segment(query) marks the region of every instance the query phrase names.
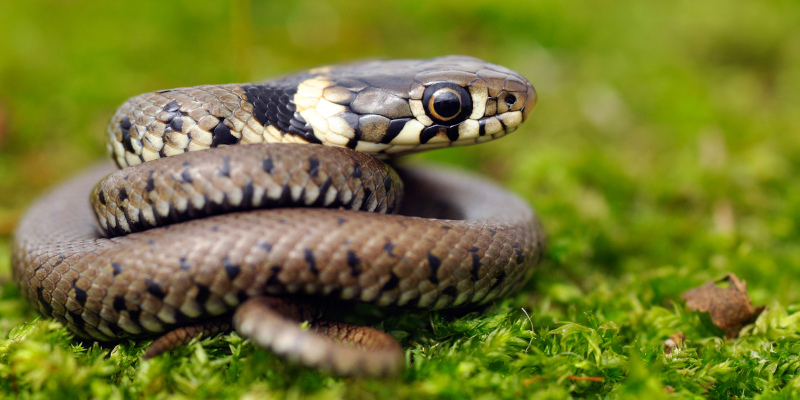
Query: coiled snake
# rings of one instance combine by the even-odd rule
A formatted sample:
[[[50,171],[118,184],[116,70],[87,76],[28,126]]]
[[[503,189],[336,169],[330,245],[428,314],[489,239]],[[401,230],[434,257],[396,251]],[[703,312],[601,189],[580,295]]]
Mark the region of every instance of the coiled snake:
[[[512,132],[527,117],[537,101],[532,85],[514,71],[473,58],[454,56],[423,60],[380,61],[321,68],[260,84],[211,85],[154,92],[131,98],[117,111],[108,128],[109,150],[120,169],[91,188],[113,169],[104,164],[59,187],[32,206],[19,224],[13,247],[13,269],[22,293],[45,315],[57,319],[80,337],[109,341],[132,337],[159,337],[144,356],[151,357],[187,342],[195,336],[233,328],[258,344],[295,361],[344,375],[392,375],[403,365],[402,349],[392,337],[375,329],[319,319],[319,308],[331,298],[393,306],[434,309],[484,303],[517,290],[541,254],[543,234],[533,212],[522,200],[488,182],[451,171],[415,168],[395,171],[376,159],[427,149],[485,142]],[[312,321],[310,330],[301,329],[297,321]],[[94,215],[85,197],[91,190]],[[404,184],[407,194],[401,199],[399,190]]]

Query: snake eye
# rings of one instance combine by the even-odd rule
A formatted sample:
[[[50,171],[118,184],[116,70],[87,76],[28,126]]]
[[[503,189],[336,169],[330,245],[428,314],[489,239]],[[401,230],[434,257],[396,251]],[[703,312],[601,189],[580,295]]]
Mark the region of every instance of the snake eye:
[[[427,88],[423,95],[423,104],[427,115],[434,121],[439,124],[453,126],[467,119],[472,110],[472,100],[470,95],[467,90],[460,86],[452,83],[443,82],[432,85]]]
[[[505,102],[509,107],[514,105],[516,103],[517,99],[515,95],[511,94],[507,94],[504,99]]]

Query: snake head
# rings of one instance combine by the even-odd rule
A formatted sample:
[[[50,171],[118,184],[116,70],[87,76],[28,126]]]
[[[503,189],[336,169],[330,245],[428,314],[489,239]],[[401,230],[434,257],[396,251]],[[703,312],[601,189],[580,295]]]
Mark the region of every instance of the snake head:
[[[519,74],[509,69],[475,58],[463,56],[449,56],[425,60],[405,60],[377,61],[311,70],[309,78],[299,83],[293,99],[298,114],[304,119],[316,138],[323,143],[348,147],[384,157],[428,149],[474,144],[493,140],[513,131],[528,118],[538,99],[533,86]]]
[[[321,68],[261,83],[209,85],[163,90],[139,95],[128,100],[117,110],[108,127],[108,148],[118,165],[122,167],[186,152],[239,143],[289,142],[314,143],[351,148],[385,158],[395,155],[429,149],[487,142],[511,132],[528,117],[536,102],[536,94],[531,84],[515,71],[474,58],[461,56],[450,56],[433,59],[377,61]]]

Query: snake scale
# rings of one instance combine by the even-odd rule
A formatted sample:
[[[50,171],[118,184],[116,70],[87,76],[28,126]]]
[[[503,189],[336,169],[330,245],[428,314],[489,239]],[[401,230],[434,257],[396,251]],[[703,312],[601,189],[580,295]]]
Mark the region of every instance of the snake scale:
[[[108,148],[120,171],[104,163],[55,189],[32,206],[18,225],[12,252],[14,274],[22,293],[43,314],[62,322],[79,337],[103,341],[158,337],[143,356],[148,359],[189,341],[192,337],[233,329],[258,344],[293,361],[342,375],[385,376],[399,373],[404,360],[401,346],[393,337],[376,329],[323,319],[322,312],[339,301],[355,301],[387,306],[436,309],[485,303],[518,290],[541,255],[544,236],[535,214],[524,201],[489,182],[454,171],[418,167],[395,170],[378,160],[427,149],[481,143],[506,135],[526,119],[537,101],[533,86],[516,72],[472,57],[450,56],[424,60],[376,61],[320,68],[262,83],[213,85],[159,91],[131,98],[120,107],[108,126]],[[300,328],[301,321],[310,321],[310,329]]]

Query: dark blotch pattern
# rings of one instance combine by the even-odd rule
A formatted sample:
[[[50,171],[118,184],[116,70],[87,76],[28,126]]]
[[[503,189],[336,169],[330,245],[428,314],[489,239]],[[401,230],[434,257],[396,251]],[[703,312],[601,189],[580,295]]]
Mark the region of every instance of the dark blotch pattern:
[[[205,305],[205,304],[208,300],[210,297],[211,293],[209,289],[206,285],[198,284],[196,284],[197,290],[197,294],[195,298],[196,302],[201,305]]]
[[[113,307],[116,311],[120,312],[124,310],[126,310],[126,304],[125,299],[121,296],[115,296],[113,300]]]
[[[263,170],[269,174],[272,174],[274,171],[274,164],[272,159],[270,158],[265,158],[262,162],[261,166]]]
[[[113,271],[113,275],[116,276],[120,274],[123,270],[123,266],[121,264],[117,263],[111,263],[111,264]]]
[[[146,279],[147,292],[162,301],[166,294],[163,290],[158,283],[155,282],[150,279]]]
[[[241,87],[246,93],[245,97],[253,106],[253,114],[262,125],[275,127],[284,134],[291,134],[302,138],[312,143],[321,143],[313,133],[313,128],[296,111],[296,107],[292,98],[296,94],[299,83],[311,77],[311,74],[301,74],[260,84],[249,84]]]
[[[271,251],[272,247],[273,246],[269,243],[263,242],[259,242],[257,245],[257,247],[267,252]]]
[[[310,177],[317,177],[319,173],[320,162],[318,158],[317,158],[313,156],[308,158],[309,166],[309,168],[308,173]]]
[[[431,272],[429,279],[432,283],[437,284],[439,281],[438,274],[438,270],[441,264],[441,259],[437,257],[431,253],[428,253],[428,259],[429,265]]]
[[[223,261],[223,265],[226,273],[229,279],[233,280],[240,274],[241,270],[240,266],[236,264],[231,262],[227,257]]]
[[[390,279],[383,285],[382,290],[383,292],[389,291],[395,289],[399,286],[400,281],[398,277],[393,273],[390,273]]]
[[[347,254],[347,263],[351,271],[351,275],[354,277],[358,276],[362,270],[361,265],[361,261],[354,251],[348,249]]]
[[[386,243],[384,246],[384,251],[389,255],[393,257],[396,257],[396,255],[392,253],[395,247],[396,246],[392,243]]]
[[[304,256],[305,260],[309,267],[309,269],[313,274],[317,275],[319,272],[317,268],[316,262],[314,257],[314,253],[312,249],[308,248],[304,249]]]
[[[86,291],[76,286],[72,286],[75,293],[75,300],[82,306],[84,306],[86,302],[87,296],[87,295]]]
[[[127,190],[124,188],[120,188],[118,192],[118,202],[121,203],[122,203],[129,198],[128,197]]]
[[[212,142],[211,146],[214,147],[221,145],[229,145],[238,143],[239,139],[232,134],[230,128],[226,125],[222,119],[212,131]]]

